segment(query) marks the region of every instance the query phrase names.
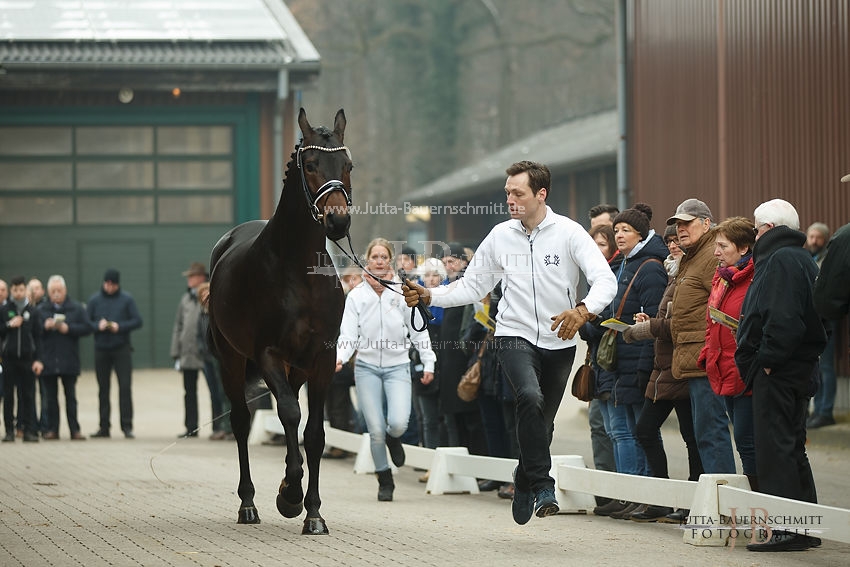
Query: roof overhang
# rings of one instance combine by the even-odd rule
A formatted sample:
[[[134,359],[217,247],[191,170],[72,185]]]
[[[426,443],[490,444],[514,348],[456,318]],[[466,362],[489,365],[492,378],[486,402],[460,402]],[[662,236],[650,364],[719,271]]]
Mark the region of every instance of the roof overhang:
[[[321,57],[282,0],[210,0],[200,3],[195,0],[142,1],[99,0],[95,2],[63,2],[55,0],[29,0],[25,2],[5,2],[0,23],[0,65],[6,73],[83,72],[188,72],[271,72],[288,71],[303,77],[318,73]]]
[[[428,204],[468,198],[493,191],[494,185],[502,186],[506,177],[505,170],[512,163],[523,160],[530,160],[545,164],[554,172],[564,172],[601,163],[609,163],[616,158],[618,131],[617,111],[613,110],[570,121],[558,126],[543,131],[496,151],[480,161],[439,178],[407,195],[404,200],[416,204]]]

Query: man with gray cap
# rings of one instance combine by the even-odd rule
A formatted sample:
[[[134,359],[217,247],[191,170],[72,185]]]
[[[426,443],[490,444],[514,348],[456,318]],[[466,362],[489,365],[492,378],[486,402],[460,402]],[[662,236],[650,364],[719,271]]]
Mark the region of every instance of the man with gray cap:
[[[756,243],[753,249],[754,275],[742,305],[735,358],[742,379],[752,391],[755,453],[760,492],[795,500],[817,503],[816,488],[805,448],[807,408],[818,378],[818,359],[827,342],[826,332],[813,303],[813,286],[818,270],[808,251],[803,248],[806,237],[799,229],[799,218],[794,206],[781,199],[774,199],[758,206],[754,212]],[[777,529],[773,529],[770,539],[764,542],[747,544],[749,551],[795,551],[820,546],[820,539],[796,532]]]
[[[95,360],[95,371],[99,389],[99,405],[100,423],[98,431],[90,437],[97,438],[110,438],[110,395],[111,373],[114,368],[118,381],[120,422],[121,428],[126,438],[133,439],[133,411],[131,385],[132,377],[132,368],[130,332],[142,327],[142,320],[133,297],[120,289],[120,274],[117,269],[110,268],[105,271],[101,290],[90,298],[87,307],[88,319],[94,330]]]
[[[680,247],[684,252],[676,277],[677,282],[672,301],[671,329],[674,346],[672,372],[675,378],[688,380],[695,435],[705,473],[734,473],[736,469],[729,430],[729,423],[724,401],[712,391],[705,371],[697,363],[705,338],[707,304],[717,263],[714,253],[713,216],[708,206],[701,200],[691,198],[682,202],[667,221],[667,225],[675,225]]]

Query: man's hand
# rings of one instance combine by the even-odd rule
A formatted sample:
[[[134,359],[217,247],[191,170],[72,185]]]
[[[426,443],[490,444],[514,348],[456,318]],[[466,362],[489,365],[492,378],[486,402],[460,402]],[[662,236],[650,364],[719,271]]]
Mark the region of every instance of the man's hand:
[[[551,327],[552,332],[557,330],[557,336],[563,340],[572,339],[581,326],[595,317],[593,314],[589,313],[584,304],[579,304],[573,309],[567,310],[558,315],[550,317],[554,321]]]
[[[406,280],[401,289],[408,307],[415,307],[421,300],[426,306],[430,304],[431,299],[431,295],[430,291],[406,278]]]
[[[434,377],[434,373],[432,372],[424,372],[422,377],[420,381],[423,385],[427,385],[431,383],[433,381]]]

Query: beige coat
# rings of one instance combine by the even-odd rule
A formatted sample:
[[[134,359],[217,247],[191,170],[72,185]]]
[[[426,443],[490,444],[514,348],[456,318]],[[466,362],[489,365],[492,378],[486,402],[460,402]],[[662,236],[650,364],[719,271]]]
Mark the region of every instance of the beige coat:
[[[706,372],[697,365],[698,358],[705,341],[707,303],[712,286],[712,282],[718,263],[713,254],[715,237],[715,231],[712,229],[702,236],[695,246],[691,247],[681,260],[672,301],[671,329],[674,346],[672,369],[673,376],[679,379],[706,376]]]

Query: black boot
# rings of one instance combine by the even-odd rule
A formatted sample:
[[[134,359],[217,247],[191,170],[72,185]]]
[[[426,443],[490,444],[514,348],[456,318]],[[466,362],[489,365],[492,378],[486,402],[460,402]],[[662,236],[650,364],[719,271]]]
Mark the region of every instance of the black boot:
[[[376,474],[379,484],[378,496],[377,497],[378,501],[392,501],[393,499],[394,484],[391,469],[377,472]]]
[[[391,459],[393,463],[396,467],[402,467],[405,462],[405,453],[402,444],[401,439],[397,437],[393,437],[388,434],[387,433],[385,442],[388,448]]]
[[[759,486],[758,479],[757,475],[745,475],[748,479],[750,486],[751,490],[754,492],[759,492]]]

